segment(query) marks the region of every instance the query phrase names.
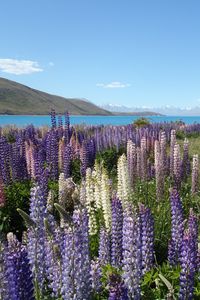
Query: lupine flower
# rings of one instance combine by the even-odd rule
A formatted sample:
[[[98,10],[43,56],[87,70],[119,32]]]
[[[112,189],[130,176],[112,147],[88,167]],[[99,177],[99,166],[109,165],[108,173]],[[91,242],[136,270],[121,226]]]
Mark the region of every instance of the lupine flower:
[[[153,267],[154,259],[154,224],[152,215],[150,209],[145,207],[142,203],[139,206],[139,212],[141,223],[141,240],[142,246],[141,244],[142,254],[142,273],[143,275],[147,272]]]
[[[192,300],[193,298],[194,284],[194,279],[196,267],[196,241],[193,236],[188,230],[184,234],[181,248],[180,263],[181,267],[180,280],[180,284],[179,299],[182,300]]]
[[[77,210],[74,212],[73,219],[74,225],[65,232],[65,243],[62,254],[63,258],[63,262],[62,267],[63,268],[62,275],[62,294],[64,300],[71,300],[75,299],[79,300],[84,299],[90,299],[91,292],[90,269],[89,251],[88,236],[88,224],[86,212]]]
[[[155,169],[156,187],[156,191],[157,201],[162,200],[162,199],[164,192],[164,171],[162,163],[163,163],[161,157],[161,153],[159,141],[156,140],[155,143],[154,155],[155,157]]]
[[[112,201],[112,221],[111,240],[111,262],[114,267],[120,267],[122,263],[122,238],[123,218],[123,213],[121,201],[117,198],[115,196]]]
[[[128,167],[126,157],[124,153],[119,159],[118,161],[117,170],[117,180],[118,178],[117,185],[117,195],[122,202],[123,207],[124,206],[129,197],[131,189],[130,186],[130,179],[128,173]]]
[[[92,176],[92,173],[90,168],[89,167],[86,171],[85,185],[86,193],[86,202],[85,204],[87,209],[89,220],[89,231],[90,235],[95,235],[97,232],[97,228],[96,211],[96,204],[94,196],[94,184]]]
[[[185,180],[187,179],[187,177],[190,173],[190,166],[189,149],[189,143],[187,139],[184,140],[183,149],[183,153],[182,170],[182,175]]]
[[[173,128],[171,131],[170,144],[170,173],[171,177],[173,176],[174,172],[174,148],[176,141],[176,132]]]
[[[147,176],[147,151],[146,138],[144,137],[142,137],[141,142],[141,178],[142,180],[146,180]]]
[[[172,265],[176,265],[179,261],[183,236],[184,230],[184,222],[182,206],[181,200],[178,193],[176,189],[172,189],[170,194],[171,214],[171,239],[169,243],[168,254],[168,259],[170,264]]]
[[[39,286],[42,291],[45,278],[45,266],[46,268],[45,261],[45,231],[43,219],[46,217],[46,200],[44,196],[43,192],[40,186],[36,186],[31,189],[30,217],[34,221],[36,225],[35,229],[29,227],[28,234],[28,255],[34,276],[34,278]]]
[[[102,284],[101,280],[102,274],[102,267],[100,262],[98,258],[96,259],[91,261],[91,269],[90,273],[91,277],[92,287],[93,291],[95,291],[95,293],[100,293],[100,292],[102,288]]]
[[[192,186],[191,190],[193,195],[197,193],[199,189],[199,164],[198,155],[193,155],[192,173]]]
[[[129,297],[137,300],[141,298],[140,282],[142,273],[141,270],[142,270],[141,235],[141,228],[140,219],[137,214],[133,209],[132,205],[127,205],[124,210],[123,229],[123,264],[122,268],[124,272],[122,276],[124,280],[125,286],[128,290],[128,294],[131,296]]]
[[[102,170],[101,179],[101,191],[100,189],[101,201],[102,207],[104,220],[106,229],[109,231],[110,231],[111,227],[111,202],[110,198],[111,198],[109,186],[109,179],[107,173],[105,169]]]
[[[111,274],[109,277],[109,296],[108,300],[129,300],[127,290],[124,286],[124,284],[120,276],[115,274]]]
[[[111,256],[111,250],[110,235],[106,230],[106,229],[102,227],[100,231],[99,251],[99,261],[101,265],[103,265],[110,264]]]
[[[136,165],[137,161],[136,156],[136,147],[134,143],[130,140],[128,140],[127,145],[127,156],[128,170],[130,181],[132,188],[134,185],[134,183],[136,179]]]
[[[6,201],[4,190],[4,187],[2,179],[0,177],[0,208],[4,206]]]
[[[174,151],[173,164],[173,168],[174,182],[176,187],[179,188],[181,183],[181,164],[180,149],[180,145],[176,143],[174,146]]]

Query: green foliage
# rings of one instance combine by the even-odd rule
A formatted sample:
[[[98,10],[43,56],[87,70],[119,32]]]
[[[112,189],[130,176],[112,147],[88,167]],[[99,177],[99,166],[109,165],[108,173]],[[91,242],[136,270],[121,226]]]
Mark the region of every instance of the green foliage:
[[[71,164],[72,176],[73,180],[76,184],[80,184],[81,180],[81,176],[80,171],[81,162],[80,159],[76,158],[78,159],[73,159]]]
[[[137,127],[141,127],[148,126],[150,124],[150,120],[148,118],[142,117],[137,119],[132,123]]]
[[[17,207],[21,209],[27,213],[29,213],[30,196],[30,192],[31,184],[28,180],[23,182],[14,182],[5,188],[6,203],[5,206],[1,208],[0,217],[0,232],[5,234],[11,231],[17,235],[20,240],[21,238],[22,232],[26,229],[25,225],[21,217],[17,211]]]
[[[117,172],[117,163],[119,158],[125,151],[125,150],[122,146],[119,150],[118,152],[116,148],[113,148],[107,149],[101,152],[97,153],[96,158],[96,159],[98,163],[102,163],[108,172],[110,177],[112,178],[116,178]]]

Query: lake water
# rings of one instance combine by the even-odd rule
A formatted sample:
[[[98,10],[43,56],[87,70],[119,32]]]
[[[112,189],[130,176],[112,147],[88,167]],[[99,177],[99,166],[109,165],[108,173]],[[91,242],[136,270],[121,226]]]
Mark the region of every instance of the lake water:
[[[106,125],[125,125],[131,123],[139,117],[137,116],[70,116],[70,124],[78,124],[99,125],[101,124]],[[39,126],[50,125],[50,116],[47,115],[43,116],[26,116],[4,115],[0,115],[0,126],[11,125],[15,125],[19,127],[23,127],[32,124],[35,126]],[[167,122],[181,120],[188,124],[196,123],[200,123],[200,116],[152,116],[146,117],[152,122]]]

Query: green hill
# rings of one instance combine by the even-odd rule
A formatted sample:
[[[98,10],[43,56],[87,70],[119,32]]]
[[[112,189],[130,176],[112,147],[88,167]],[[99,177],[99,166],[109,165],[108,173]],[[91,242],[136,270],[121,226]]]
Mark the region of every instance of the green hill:
[[[100,108],[92,103],[85,100],[79,99],[66,98],[54,95],[49,94],[38,90],[33,89],[27,86],[0,77],[0,114],[6,114],[29,115],[38,115],[49,114],[51,109],[55,109],[57,113],[64,113],[67,109],[71,115],[112,115],[112,113]]]

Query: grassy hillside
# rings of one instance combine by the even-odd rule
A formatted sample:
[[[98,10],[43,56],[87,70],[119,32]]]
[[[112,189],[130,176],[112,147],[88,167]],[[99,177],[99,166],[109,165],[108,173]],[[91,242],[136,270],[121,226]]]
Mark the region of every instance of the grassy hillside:
[[[79,115],[112,115],[112,113],[98,107],[92,103],[84,100],[78,99],[70,99],[58,96],[53,95],[33,89],[22,84],[2,78],[0,78],[0,114],[9,114],[28,115],[37,114],[35,115],[48,114],[52,108],[56,110],[57,113],[62,113],[67,110],[68,110],[70,114]]]

